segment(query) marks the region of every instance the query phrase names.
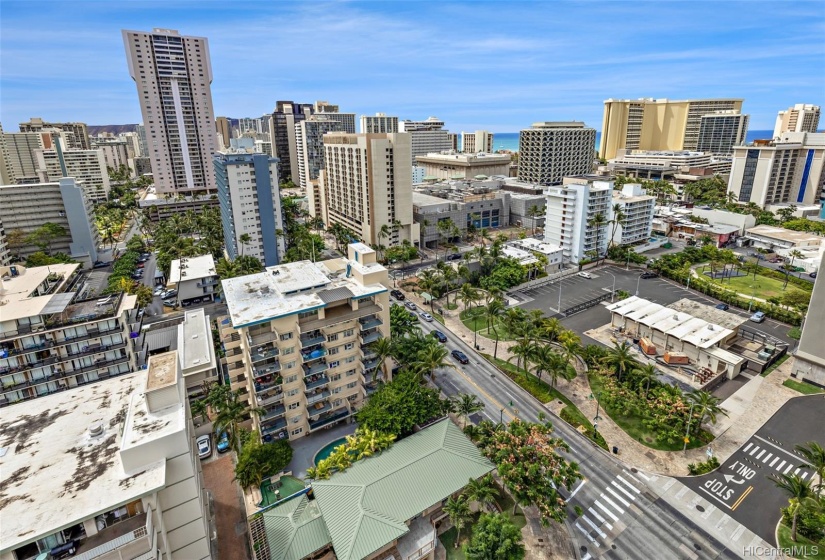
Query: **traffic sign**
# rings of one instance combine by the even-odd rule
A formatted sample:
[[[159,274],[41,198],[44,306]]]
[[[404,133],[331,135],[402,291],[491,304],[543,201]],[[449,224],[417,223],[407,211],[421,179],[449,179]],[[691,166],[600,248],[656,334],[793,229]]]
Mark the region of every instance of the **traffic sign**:
[[[690,438],[689,437],[685,437],[684,439],[684,443],[688,443],[690,442]]]

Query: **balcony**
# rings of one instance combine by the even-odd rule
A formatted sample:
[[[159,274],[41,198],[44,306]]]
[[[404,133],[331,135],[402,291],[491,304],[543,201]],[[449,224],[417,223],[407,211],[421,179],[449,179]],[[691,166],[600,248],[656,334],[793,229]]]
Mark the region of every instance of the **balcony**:
[[[362,332],[362,343],[367,344],[371,343],[381,338],[382,338],[382,332],[376,330],[369,333],[363,334]]]
[[[373,370],[377,368],[380,364],[380,360],[376,357],[374,358],[366,359],[362,361],[363,366],[365,372]]]
[[[348,409],[344,409],[339,411],[333,411],[326,416],[318,419],[318,420],[309,422],[310,430],[311,431],[318,429],[350,416],[353,413]]]
[[[265,346],[255,351],[252,351],[250,355],[252,363],[259,362],[273,357],[278,356],[279,352],[278,347],[269,346]]]
[[[311,377],[304,378],[305,390],[311,390],[316,388],[321,387],[329,383],[329,378],[326,376],[315,376]]]
[[[248,341],[250,348],[254,350],[256,346],[258,346],[269,343],[276,342],[279,337],[277,332],[269,331],[264,331],[257,334],[248,336]]]
[[[361,346],[362,353],[363,357],[363,360],[370,360],[376,358],[377,358],[377,353],[373,350],[370,348],[366,346]]]
[[[307,405],[310,405],[324,400],[330,397],[330,393],[327,389],[310,395],[307,395],[306,399]]]
[[[257,393],[259,395],[258,400],[258,405],[262,407],[266,407],[279,402],[283,401],[284,396],[282,390],[278,389],[277,393],[269,394],[264,396],[263,393],[272,389],[275,389],[275,386],[270,386]]]
[[[374,317],[359,321],[361,325],[361,331],[368,330],[374,328],[383,324],[383,323],[379,318]]]
[[[307,336],[303,336],[300,338],[301,342],[301,348],[305,349],[311,346],[324,343],[326,339],[324,335],[320,333],[313,333]]]
[[[264,364],[260,366],[253,367],[254,374],[256,377],[266,375],[270,375],[277,372],[281,371],[281,366],[280,362],[276,360],[276,361]]]
[[[270,375],[265,375],[255,379],[255,390],[256,394],[260,394],[271,389],[278,387],[282,384],[282,377],[278,376]]]
[[[313,418],[318,416],[331,410],[332,406],[328,400],[316,403],[312,406],[307,408],[307,413],[308,417]]]
[[[363,386],[362,387],[362,392],[365,397],[369,397],[370,396],[377,390],[377,386],[373,385],[365,385]]]
[[[152,551],[154,533],[152,526],[151,511],[140,514],[110,526],[86,538],[79,546],[76,554],[73,558],[77,560],[90,560],[101,557],[113,557],[136,558]]]
[[[287,421],[282,418],[276,420],[272,422],[267,423],[266,426],[261,426],[261,432],[262,436],[271,434],[283,430],[287,425]]]
[[[348,305],[344,305],[325,310],[325,319],[319,319],[308,321],[301,326],[307,331],[323,328],[327,328],[336,324],[380,313],[384,309],[378,304],[363,303],[357,310],[352,310]]]
[[[259,417],[260,422],[265,422],[276,418],[281,417],[285,414],[285,408],[283,405],[279,405],[267,410],[262,414]]]
[[[307,376],[318,374],[323,372],[327,370],[328,366],[326,362],[316,362],[311,365],[303,365],[304,375]]]
[[[432,523],[427,518],[419,517],[410,523],[409,530],[406,534],[399,538],[397,542],[396,547],[402,560],[418,560],[428,555],[435,548],[436,540],[436,530]]]
[[[319,349],[312,352],[302,353],[302,358],[305,364],[321,358],[327,355],[327,351],[323,349]]]

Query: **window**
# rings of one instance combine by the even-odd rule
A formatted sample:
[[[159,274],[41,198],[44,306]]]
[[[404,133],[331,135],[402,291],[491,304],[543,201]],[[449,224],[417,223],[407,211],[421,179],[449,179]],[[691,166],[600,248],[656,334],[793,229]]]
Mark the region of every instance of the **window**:
[[[345,358],[345,363],[351,363],[356,360],[354,359],[357,357],[353,356],[348,356],[350,357]]]
[[[300,389],[295,388],[297,389],[292,389],[290,390],[286,393],[289,397],[297,395],[300,391]]]
[[[336,360],[337,361],[333,361],[329,362],[328,366],[330,369],[338,367],[340,364],[340,362]]]
[[[354,349],[354,343],[347,343],[344,345],[344,349],[347,350],[351,350],[353,347]]]
[[[301,434],[303,430],[302,428],[298,428],[294,430],[289,433],[294,436]]]
[[[328,353],[330,354],[328,355],[334,355],[338,353],[340,348],[336,347],[335,348],[331,348]]]
[[[284,349],[283,353],[284,355],[288,355],[294,353],[295,349],[294,345],[293,347],[289,347],[285,349]]]
[[[351,389],[356,387],[357,383],[358,382],[353,382],[346,385],[347,389]]]
[[[302,419],[302,417],[301,415],[297,415],[290,418],[290,423],[297,424],[295,423],[299,423]]]
[[[346,374],[348,377],[356,374],[356,370],[355,369],[351,369],[347,371]]]
[[[287,405],[289,410],[294,410],[298,408],[301,405],[297,402]]]
[[[330,380],[333,382],[337,381],[341,379],[341,374],[335,374],[330,376]]]
[[[346,337],[352,336],[354,333],[354,329],[348,329],[343,332],[343,336]]]
[[[293,335],[293,333],[289,332],[281,335],[280,336],[280,340],[283,341],[287,341],[292,339]]]
[[[338,333],[336,333],[327,336],[327,340],[328,342],[337,341],[338,339]]]
[[[295,367],[296,363],[296,361],[291,361],[285,365],[285,369],[291,369]]]
[[[332,394],[336,394],[340,393],[343,389],[342,387],[335,387],[337,388],[333,388],[331,391]]]
[[[290,375],[292,376],[288,376],[285,380],[285,383],[289,384],[290,383],[297,381],[298,377],[297,375]]]

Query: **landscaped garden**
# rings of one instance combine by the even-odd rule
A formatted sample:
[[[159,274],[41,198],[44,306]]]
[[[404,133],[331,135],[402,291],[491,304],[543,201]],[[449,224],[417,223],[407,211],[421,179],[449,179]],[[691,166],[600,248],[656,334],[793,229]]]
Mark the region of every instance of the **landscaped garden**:
[[[816,386],[806,383],[799,382],[791,379],[788,379],[783,382],[783,385],[803,394],[810,395],[815,394],[819,394],[825,392],[820,388]]]
[[[799,292],[798,298],[806,295],[810,300],[810,291],[805,291],[785,284],[784,280],[781,280],[757,274],[755,279],[753,274],[748,274],[744,276],[735,276],[728,278],[719,278],[711,279],[714,283],[745,296],[749,296],[753,295],[758,298],[765,300],[772,298],[783,298],[786,293],[795,292]]]
[[[491,320],[487,317],[486,307],[475,307],[475,308],[463,310],[460,314],[460,319],[467,328],[486,338],[493,339],[497,336],[498,340],[505,341],[516,340],[519,334],[510,331],[500,315]]]

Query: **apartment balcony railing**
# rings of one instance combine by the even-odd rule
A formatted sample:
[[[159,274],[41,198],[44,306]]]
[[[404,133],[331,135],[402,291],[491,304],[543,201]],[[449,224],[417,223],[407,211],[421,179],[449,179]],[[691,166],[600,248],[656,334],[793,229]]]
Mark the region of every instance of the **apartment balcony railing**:
[[[153,559],[157,551],[154,551],[154,533],[152,523],[152,513],[150,508],[146,513],[139,514],[133,517],[110,526],[87,538],[79,545],[77,553],[73,556],[73,560],[92,560],[98,558],[122,557],[139,558],[149,553]]]
[[[258,405],[262,407],[266,407],[273,404],[283,401],[284,397],[283,391],[279,389],[277,392],[266,394],[266,392],[276,387],[272,386],[267,388],[263,389],[259,392],[255,393],[259,395],[258,400]]]
[[[305,337],[301,337],[301,345],[302,349],[304,349],[317,344],[322,344],[326,340],[324,335],[320,334]]]
[[[264,347],[250,353],[252,363],[259,362],[279,355],[279,349],[276,347],[269,346],[271,347]]]
[[[259,419],[262,423],[269,420],[273,420],[284,415],[286,410],[283,405],[279,405],[266,410],[264,414],[260,415]]]
[[[256,394],[261,394],[267,391],[281,386],[284,380],[279,376],[263,376],[263,378],[257,379],[255,380],[254,385]],[[269,380],[262,380],[267,379]]]
[[[381,332],[376,330],[369,333],[362,333],[362,343],[367,344],[375,341],[379,339],[383,336]]]
[[[377,357],[377,355],[375,351],[370,348],[366,346],[361,346],[363,360],[370,360]]]
[[[333,411],[327,416],[314,421],[309,421],[310,431],[315,430],[350,416],[352,413],[348,408],[340,411]]]
[[[304,379],[305,390],[310,390],[327,385],[329,382],[329,378],[326,376],[320,376],[318,377],[310,377]]]
[[[304,375],[307,376],[318,374],[323,372],[327,370],[328,366],[326,362],[316,362],[311,365],[303,365]]]
[[[269,375],[281,371],[281,365],[279,361],[275,361],[271,363],[266,363],[262,365],[257,367],[253,367],[254,375],[256,376]]]
[[[248,336],[248,341],[250,348],[254,351],[256,346],[258,346],[277,341],[279,337],[278,333],[273,331],[267,331],[252,336]]]
[[[224,334],[222,337],[222,342],[226,343],[237,342],[241,340],[241,336],[237,331],[233,331],[228,334]]]
[[[92,328],[87,329],[87,333],[83,335],[79,335],[71,338],[63,338],[59,340],[49,340],[43,343],[22,348],[5,347],[9,357],[24,354],[36,352],[46,349],[53,348],[73,343],[81,342],[90,339],[99,337],[103,335],[121,331],[121,326],[117,323],[115,326],[106,329]],[[49,336],[57,333],[44,333]]]
[[[200,288],[201,287],[216,286],[219,282],[217,278],[204,278],[206,279],[202,279],[196,283],[196,286]]]
[[[366,330],[382,325],[384,322],[377,318],[368,318],[370,319],[360,321],[362,331]]]
[[[377,386],[371,385],[363,385],[361,389],[364,396],[367,397],[371,396],[377,389]]]
[[[309,418],[315,418],[324,413],[329,412],[332,408],[331,404],[328,400],[316,403],[312,406],[307,408],[307,414]]]
[[[331,393],[327,389],[319,392],[306,396],[307,405],[313,404],[324,400],[329,398]]]
[[[284,418],[280,418],[268,423],[265,426],[261,425],[261,434],[266,435],[283,430],[287,426],[287,422]]]
[[[327,351],[323,349],[319,349],[311,352],[306,353],[302,353],[302,358],[305,364],[307,364],[311,362],[322,358],[327,355]]]
[[[380,359],[376,357],[368,359],[364,359],[362,362],[365,372],[374,370],[378,367],[380,363]]]
[[[346,305],[326,310],[325,318],[308,321],[301,326],[307,331],[323,328],[325,329],[340,323],[380,313],[383,309],[380,305],[372,303],[362,303],[358,310],[353,310]]]

